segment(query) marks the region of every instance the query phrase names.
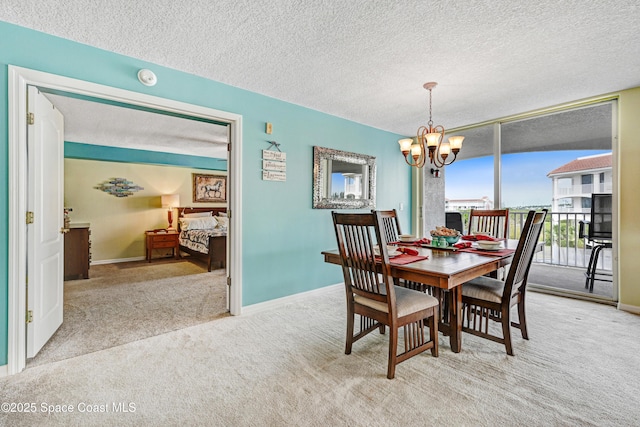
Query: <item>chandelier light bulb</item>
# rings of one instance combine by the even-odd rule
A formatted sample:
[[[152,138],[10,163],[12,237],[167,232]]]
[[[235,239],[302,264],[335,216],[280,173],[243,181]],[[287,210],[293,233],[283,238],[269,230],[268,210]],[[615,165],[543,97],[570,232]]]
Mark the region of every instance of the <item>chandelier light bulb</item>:
[[[409,138],[404,138],[406,139],[400,139],[398,142],[400,146],[401,151],[405,154],[409,153],[410,150],[413,143],[413,139]]]

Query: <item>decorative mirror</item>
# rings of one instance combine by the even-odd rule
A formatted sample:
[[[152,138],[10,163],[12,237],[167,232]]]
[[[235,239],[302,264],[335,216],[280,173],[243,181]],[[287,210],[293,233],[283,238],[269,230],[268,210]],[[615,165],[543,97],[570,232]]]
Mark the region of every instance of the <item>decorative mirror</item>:
[[[313,208],[320,209],[354,209],[375,208],[375,196],[376,168],[375,157],[320,147],[314,147]]]

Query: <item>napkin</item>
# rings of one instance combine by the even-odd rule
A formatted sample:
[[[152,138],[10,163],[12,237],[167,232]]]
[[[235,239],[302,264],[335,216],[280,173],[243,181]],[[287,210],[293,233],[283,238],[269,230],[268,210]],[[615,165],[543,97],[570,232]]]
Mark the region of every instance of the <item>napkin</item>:
[[[461,236],[462,240],[473,241],[483,240],[490,241],[497,241],[501,240],[491,236],[478,234],[479,235],[465,235]]]
[[[398,250],[396,251],[409,255],[414,255],[414,256],[419,254],[418,250],[407,247],[400,247],[396,249]]]
[[[486,235],[476,235],[476,240],[494,241],[498,241],[501,240],[494,237]]]
[[[470,242],[462,242],[452,245],[456,248],[461,249],[466,248],[470,248],[472,245],[472,243]]]

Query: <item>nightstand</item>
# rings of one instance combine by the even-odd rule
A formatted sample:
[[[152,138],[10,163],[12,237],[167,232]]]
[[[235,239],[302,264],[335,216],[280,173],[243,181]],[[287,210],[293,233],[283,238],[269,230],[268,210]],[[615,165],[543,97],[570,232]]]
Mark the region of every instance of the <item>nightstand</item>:
[[[148,262],[151,262],[153,250],[169,248],[173,248],[173,253],[176,259],[180,259],[179,240],[179,233],[176,231],[146,231],[146,258]]]

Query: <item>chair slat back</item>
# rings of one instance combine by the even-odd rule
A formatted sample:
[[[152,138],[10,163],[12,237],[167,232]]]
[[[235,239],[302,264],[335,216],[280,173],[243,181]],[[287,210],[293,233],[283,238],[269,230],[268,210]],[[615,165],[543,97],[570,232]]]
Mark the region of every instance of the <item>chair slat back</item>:
[[[399,236],[402,234],[399,222],[397,217],[397,213],[395,209],[391,210],[383,210],[379,211],[381,216],[382,221],[380,225],[387,242],[396,242],[399,240]],[[374,209],[372,212],[373,213],[377,212]]]
[[[461,234],[465,234],[463,223],[462,214],[459,212],[445,212],[445,226],[448,228],[458,230]]]
[[[483,210],[471,209],[469,219],[468,233],[478,232],[487,233],[497,238],[508,238],[508,220],[509,210],[507,209]]]
[[[612,194],[608,193],[602,194],[592,194],[591,205],[591,219],[589,227],[589,239],[591,240],[595,239],[612,240]]]
[[[386,239],[380,231],[379,223],[382,222],[379,213],[341,214],[333,211],[332,215],[341,259],[344,278],[348,297],[354,293],[379,301],[395,304],[395,295],[391,279],[388,255],[386,248]],[[379,247],[380,256],[376,258],[375,247]]]
[[[519,239],[518,245],[505,282],[503,298],[510,298],[515,294],[520,291],[523,284],[525,285],[541,232],[548,210],[544,209],[538,212],[531,210],[528,214]]]

